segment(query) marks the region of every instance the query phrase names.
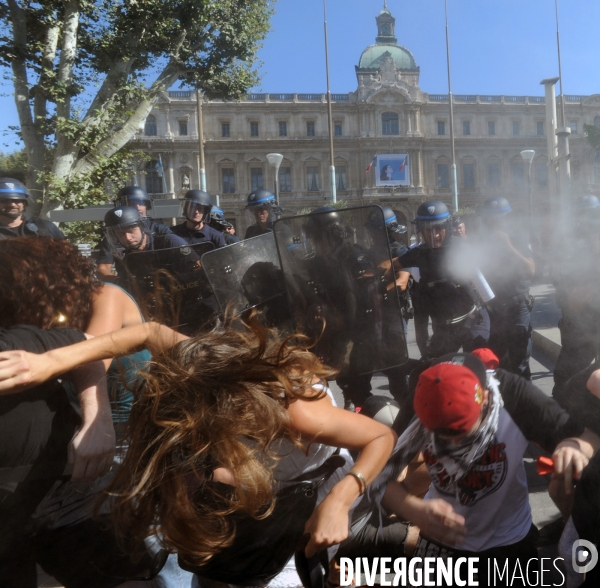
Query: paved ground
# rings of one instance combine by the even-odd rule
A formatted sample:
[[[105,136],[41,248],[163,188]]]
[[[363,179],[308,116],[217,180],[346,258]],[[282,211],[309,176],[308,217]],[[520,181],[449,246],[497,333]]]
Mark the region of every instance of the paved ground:
[[[544,284],[534,286],[531,290],[536,299],[532,316],[534,330],[534,350],[531,364],[532,380],[546,395],[551,396],[553,384],[552,372],[555,360],[560,349],[560,339],[556,325],[560,314],[554,302],[552,285]],[[548,496],[547,489],[548,479],[538,476],[535,470],[535,461],[542,451],[532,443],[528,449],[525,459],[529,488],[530,502],[534,523],[540,528],[558,518],[559,512]],[[273,588],[301,588],[301,583],[291,562],[282,573],[269,585]],[[387,378],[381,374],[375,374],[372,380],[373,393],[389,396]],[[411,320],[409,329],[408,346],[410,358],[418,358],[420,355],[416,346]],[[56,588],[60,586],[57,582],[41,573],[39,588]],[[556,557],[556,546],[540,549],[540,555],[544,557]],[[332,389],[338,403],[343,405],[342,393],[334,383]],[[561,584],[561,577],[557,573],[556,577],[545,576],[545,582]]]

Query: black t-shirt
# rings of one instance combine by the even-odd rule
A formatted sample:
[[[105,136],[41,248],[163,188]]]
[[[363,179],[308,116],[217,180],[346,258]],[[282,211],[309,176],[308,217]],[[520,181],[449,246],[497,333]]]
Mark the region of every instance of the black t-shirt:
[[[52,222],[37,218],[24,217],[22,223],[17,227],[11,228],[4,226],[0,226],[0,239],[4,238],[23,237],[32,237],[37,236],[58,239],[65,239],[64,234]]]
[[[205,224],[201,230],[188,229],[185,222],[174,227],[173,226],[172,232],[183,239],[190,244],[196,244],[206,242],[212,242],[217,249],[226,245],[225,239],[222,233]]]
[[[12,492],[16,486],[15,480],[19,479],[11,469],[26,466],[33,466],[30,473],[25,472],[30,480],[35,470],[35,478],[60,476],[63,471],[67,461],[66,449],[80,422],[77,412],[69,402],[64,388],[55,380],[51,380],[38,387],[19,393],[0,396],[0,504],[4,492]],[[29,326],[17,326],[10,329],[0,329],[0,351],[23,350],[39,353],[80,342],[86,339],[83,333],[72,329],[54,329],[46,331]]]

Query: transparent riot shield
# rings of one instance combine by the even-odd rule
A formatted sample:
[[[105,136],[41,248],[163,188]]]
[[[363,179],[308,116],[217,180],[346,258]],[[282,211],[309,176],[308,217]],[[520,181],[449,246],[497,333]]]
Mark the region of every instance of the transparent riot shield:
[[[326,364],[339,370],[342,377],[365,374],[402,365],[408,360],[401,310],[382,209],[376,205],[357,208],[329,211],[278,220],[274,226],[274,235],[281,262],[296,330],[318,341],[313,350]]]
[[[291,319],[284,281],[274,239],[273,233],[269,233],[242,241],[207,253],[202,258],[202,264],[222,313],[230,307],[237,315],[253,307],[259,310],[266,324],[288,331],[291,326]]]
[[[127,274],[129,290],[139,304],[146,318],[174,327],[188,334],[209,321],[216,314],[216,303],[206,275],[202,269],[201,260],[203,254],[214,249],[214,245],[209,242],[151,251],[134,252],[127,254],[123,261]]]

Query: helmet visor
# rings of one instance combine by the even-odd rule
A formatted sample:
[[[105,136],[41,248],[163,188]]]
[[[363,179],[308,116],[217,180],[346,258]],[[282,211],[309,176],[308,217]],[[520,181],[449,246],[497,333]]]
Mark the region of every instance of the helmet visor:
[[[128,225],[120,225],[107,227],[105,231],[105,235],[110,249],[113,254],[123,250],[138,250],[143,246],[146,238],[146,227],[144,222],[140,220],[136,223]]]
[[[183,217],[193,223],[197,224],[201,222],[207,222],[211,207],[206,205],[203,205],[183,198],[180,202],[180,207],[178,215],[179,217]]]
[[[449,227],[447,222],[434,222],[420,221],[417,225],[420,243],[425,245],[430,248],[438,248],[442,246],[449,235]]]

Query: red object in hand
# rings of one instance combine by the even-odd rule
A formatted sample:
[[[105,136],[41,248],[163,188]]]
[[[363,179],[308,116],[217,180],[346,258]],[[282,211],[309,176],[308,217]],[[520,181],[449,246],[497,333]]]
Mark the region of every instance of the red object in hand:
[[[554,471],[554,463],[552,459],[548,457],[542,456],[538,458],[536,465],[537,472],[539,475],[543,475],[552,474]]]

